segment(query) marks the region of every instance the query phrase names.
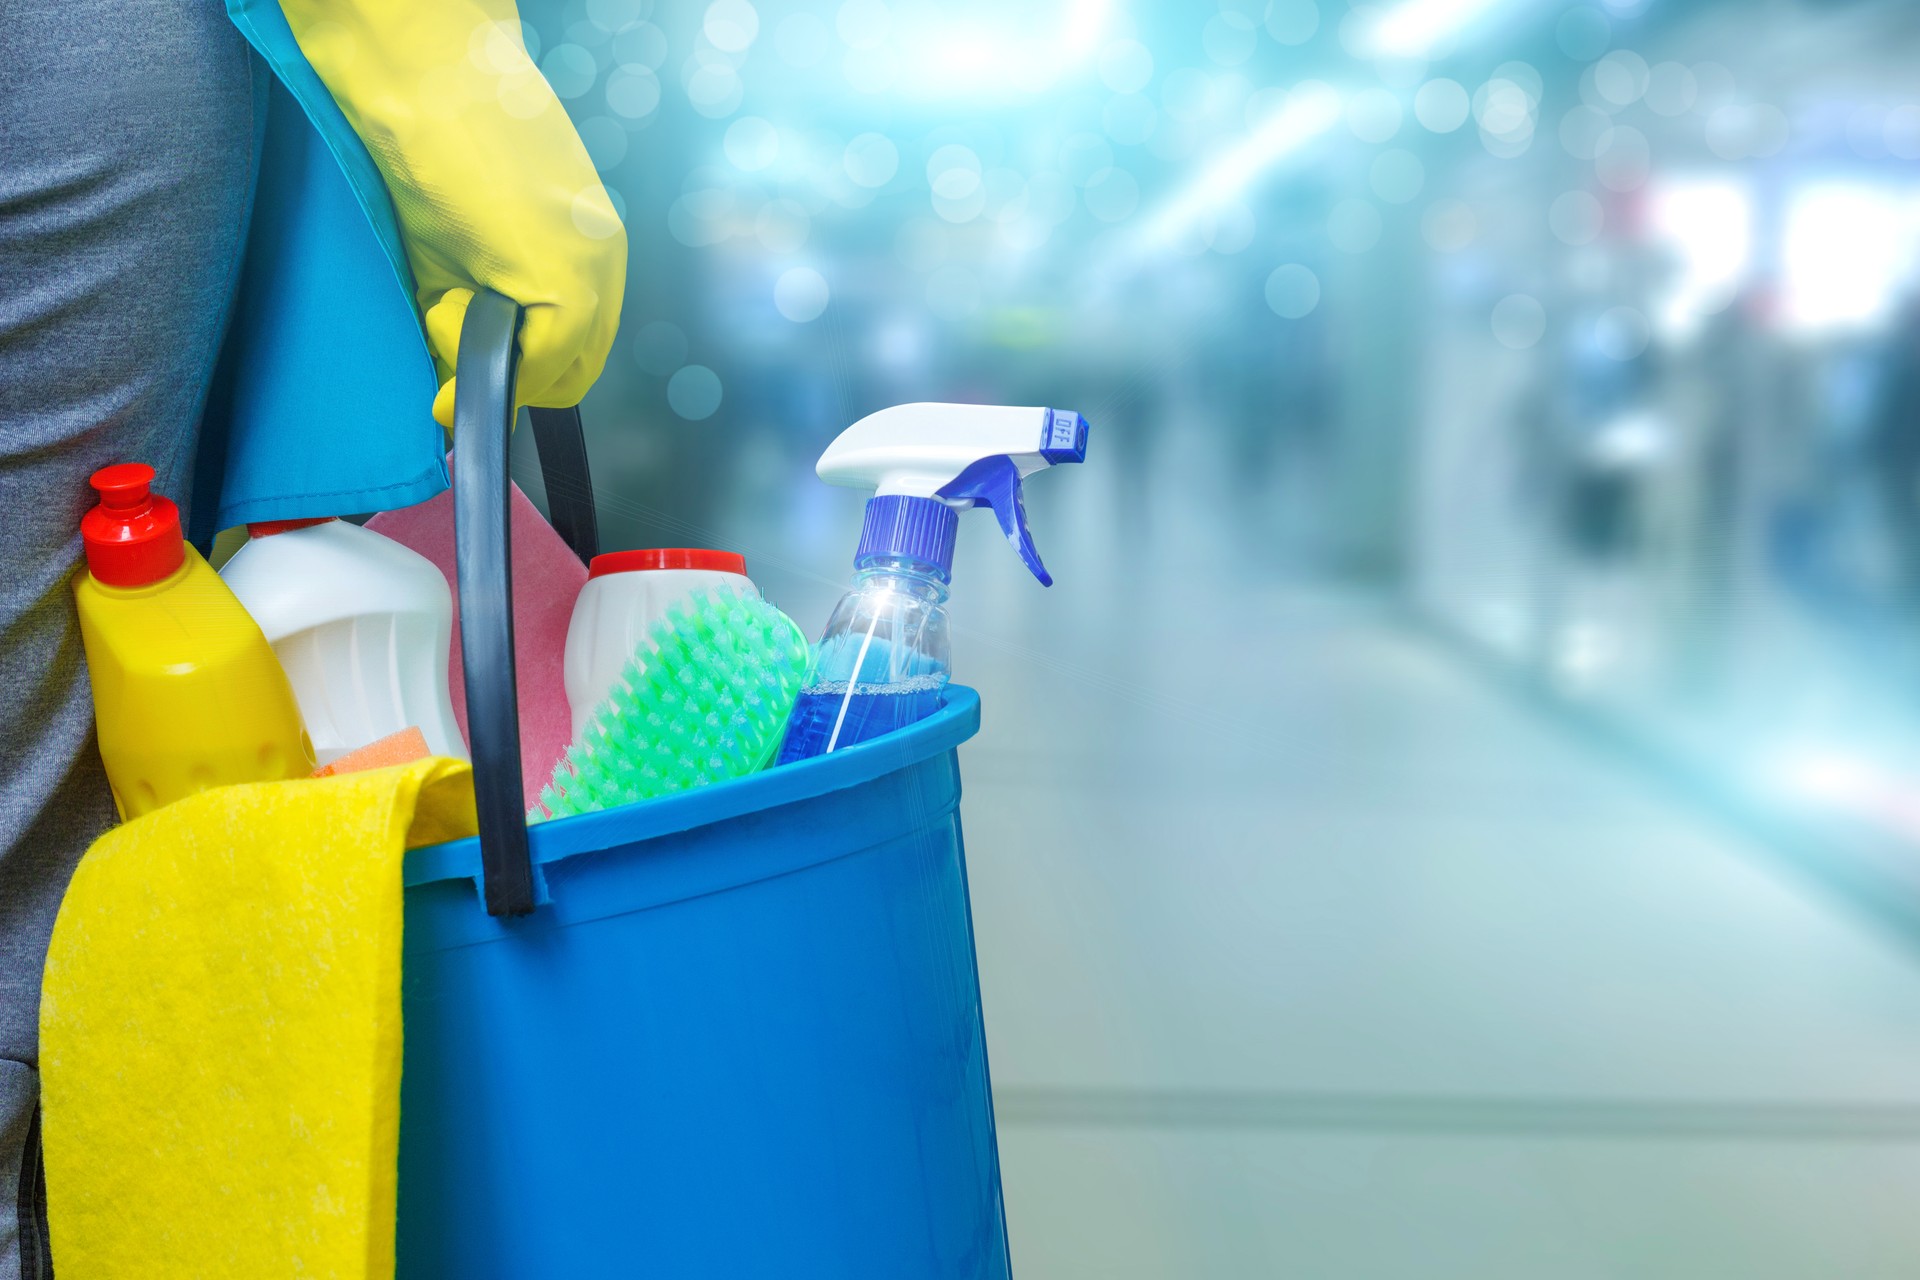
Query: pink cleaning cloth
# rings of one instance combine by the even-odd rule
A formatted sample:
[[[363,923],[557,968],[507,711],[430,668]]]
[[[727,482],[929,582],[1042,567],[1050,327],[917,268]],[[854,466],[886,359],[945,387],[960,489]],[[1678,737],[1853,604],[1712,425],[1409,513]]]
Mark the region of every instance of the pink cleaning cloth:
[[[515,642],[524,801],[530,809],[571,740],[571,716],[564,686],[563,664],[565,640],[575,602],[588,577],[586,568],[518,487],[511,484],[509,497]],[[450,678],[453,709],[463,735],[468,735],[456,570],[453,494],[450,489],[417,506],[375,515],[366,526],[413,549],[436,564],[455,592]]]

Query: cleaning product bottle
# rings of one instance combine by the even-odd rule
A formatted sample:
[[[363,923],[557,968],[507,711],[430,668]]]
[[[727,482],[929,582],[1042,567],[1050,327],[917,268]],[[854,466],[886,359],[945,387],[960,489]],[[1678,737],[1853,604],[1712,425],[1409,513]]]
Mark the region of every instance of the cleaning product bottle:
[[[863,418],[838,436],[819,460],[816,472],[829,483],[877,491],[867,504],[852,589],[839,601],[823,636],[813,677],[797,700],[778,762],[798,761],[849,746],[919,720],[937,710],[950,673],[945,605],[959,512],[977,505],[990,507],[1009,542],[1042,585],[1052,585],[1027,529],[1021,487],[1024,477],[1053,464],[1083,462],[1089,426],[1077,412],[1037,408],[918,403],[892,407]]]
[[[289,682],[260,628],[196,550],[183,542],[177,506],[150,490],[155,471],[145,464],[129,463],[101,468],[90,479],[101,500],[81,521],[86,565],[73,584],[94,697],[100,751],[121,815],[128,820],[187,795],[219,785],[306,777],[314,767],[313,751]]]
[[[566,637],[564,675],[575,741],[579,742],[598,708],[652,632],[675,605],[687,601],[694,592],[721,589],[758,598],[761,592],[746,576],[745,560],[738,554],[705,549],[673,548],[622,551],[596,555],[589,564],[587,583],[577,596]]]
[[[427,558],[378,533],[336,518],[250,523],[250,539],[221,569],[221,576],[262,629],[290,679],[321,765],[409,727],[418,727],[433,755],[466,758],[467,752],[452,709],[448,682],[453,599],[443,575]]]
[[[770,762],[779,747],[796,698],[807,677],[811,656],[804,634],[790,618],[752,592],[722,585],[692,591],[654,623],[551,777],[528,817],[535,821],[624,805],[757,772]]]

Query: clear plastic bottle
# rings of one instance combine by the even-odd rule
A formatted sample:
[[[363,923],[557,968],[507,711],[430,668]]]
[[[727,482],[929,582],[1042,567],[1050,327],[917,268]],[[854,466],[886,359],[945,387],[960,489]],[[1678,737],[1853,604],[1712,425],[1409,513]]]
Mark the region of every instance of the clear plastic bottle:
[[[822,640],[814,678],[799,696],[779,758],[780,764],[808,758],[871,739],[924,718],[938,708],[950,674],[950,660],[946,605],[948,594],[947,573],[936,563],[904,555],[863,556],[852,587],[835,609]]]
[[[814,676],[796,701],[777,763],[794,763],[872,739],[925,718],[941,706],[950,668],[946,604],[960,512],[984,506],[993,513],[1010,545],[1042,585],[1052,585],[1027,528],[1021,488],[1024,477],[1056,464],[1083,462],[1088,428],[1077,413],[1052,409],[917,402],[872,413],[842,432],[821,457],[816,472],[829,483],[872,490],[854,560],[855,582],[833,613],[820,644]]]

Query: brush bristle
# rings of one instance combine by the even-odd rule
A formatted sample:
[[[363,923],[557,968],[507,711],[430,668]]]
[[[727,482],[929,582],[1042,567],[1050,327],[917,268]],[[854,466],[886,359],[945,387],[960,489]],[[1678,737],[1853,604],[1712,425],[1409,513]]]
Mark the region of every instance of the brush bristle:
[[[721,589],[697,591],[657,622],[581,735],[558,764],[528,818],[535,821],[613,807],[748,774],[762,768],[777,750],[793,705],[809,671],[810,651],[794,622],[759,598]]]

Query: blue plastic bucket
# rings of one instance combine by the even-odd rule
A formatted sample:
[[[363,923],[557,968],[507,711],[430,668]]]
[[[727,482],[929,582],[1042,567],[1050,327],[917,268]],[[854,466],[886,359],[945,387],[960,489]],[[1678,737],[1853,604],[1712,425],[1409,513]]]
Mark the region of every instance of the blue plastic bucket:
[[[398,1263],[402,1280],[818,1277],[941,1280],[1009,1275],[997,1155],[960,827],[957,747],[979,728],[978,696],[956,687],[939,713],[908,729],[814,760],[660,800],[526,827],[521,801],[507,472],[519,306],[484,289],[470,303],[460,336],[454,487],[462,650],[479,838],[412,851],[407,858]],[[555,527],[584,561],[598,543],[584,437],[576,411],[534,411],[532,421]]]
[[[1006,1278],[1009,1268],[960,823],[956,747],[978,730],[979,698],[957,687],[936,716],[882,739],[729,784],[533,827],[532,856],[545,898],[530,916],[489,917],[476,890],[481,855],[474,839],[414,851],[407,860],[404,987],[405,1036],[398,1258],[402,1280],[556,1277]]]

